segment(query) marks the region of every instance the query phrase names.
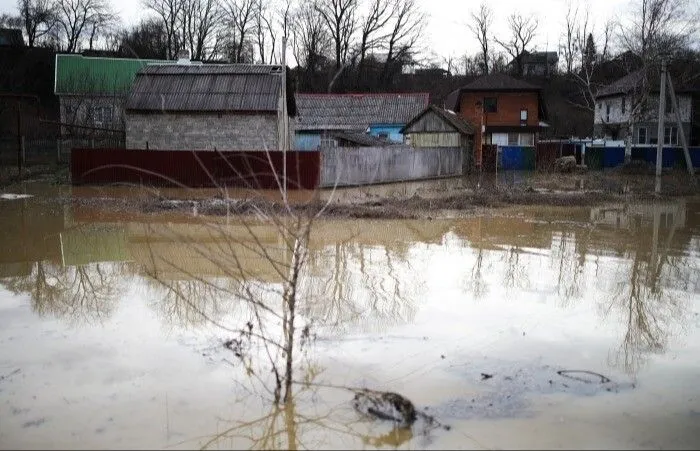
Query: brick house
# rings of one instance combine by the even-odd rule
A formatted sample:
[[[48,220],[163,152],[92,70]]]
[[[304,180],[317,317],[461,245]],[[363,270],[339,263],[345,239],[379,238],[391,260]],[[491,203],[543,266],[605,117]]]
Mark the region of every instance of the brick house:
[[[322,146],[336,147],[340,144],[334,135],[338,132],[350,133],[356,136],[364,133],[391,143],[403,143],[402,128],[413,118],[428,106],[429,93],[359,93],[337,94],[312,94],[298,93],[296,97],[297,112],[295,148],[301,150],[315,150]]]
[[[126,102],[126,148],[180,150],[280,150],[283,144],[282,66],[272,65],[231,64],[221,65],[207,64],[193,65],[182,62],[171,66],[149,66],[142,69],[137,75]],[[295,115],[294,97],[287,95],[287,110],[290,117]],[[293,137],[293,122],[290,120],[289,132]]]
[[[481,77],[451,93],[445,100],[445,107],[456,112],[470,123],[476,125],[477,129],[474,139],[475,149],[479,150],[483,144],[492,144],[500,146],[535,146],[542,127],[546,127],[546,111],[542,99],[541,88],[504,74],[492,74]]]

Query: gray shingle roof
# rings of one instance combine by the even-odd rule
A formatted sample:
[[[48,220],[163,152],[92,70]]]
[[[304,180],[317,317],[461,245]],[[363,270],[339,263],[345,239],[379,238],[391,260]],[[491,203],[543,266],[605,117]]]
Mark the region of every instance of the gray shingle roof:
[[[281,66],[236,64],[234,65],[184,65],[148,66],[139,71],[127,99],[126,109],[132,111],[225,112],[277,112],[281,81]]]
[[[297,130],[330,130],[363,131],[372,124],[405,124],[428,105],[429,93],[366,93],[362,94],[296,94],[297,116]]]
[[[339,131],[337,132],[333,132],[332,135],[335,138],[345,140],[345,141],[352,142],[360,146],[371,147],[376,147],[385,146],[391,144],[385,140],[381,139],[365,133],[351,133]]]
[[[607,86],[599,90],[596,94],[596,98],[627,93],[639,86],[643,78],[644,72],[641,70],[637,70],[619,79]]]
[[[597,91],[595,98],[600,98],[619,95],[628,94],[642,87],[644,79],[644,73],[643,68],[630,73]],[[659,93],[660,85],[660,72],[654,68],[647,73],[648,77],[647,84],[650,93]],[[675,93],[687,93],[697,91],[687,80],[680,80],[672,76]]]
[[[460,92],[475,91],[539,91],[540,88],[524,81],[517,79],[505,74],[490,74],[478,78],[472,82],[460,88]]]
[[[411,126],[417,122],[426,114],[433,112],[444,121],[453,127],[458,132],[467,135],[473,135],[476,129],[472,124],[462,117],[451,111],[446,110],[435,105],[430,105],[410,121],[400,132],[405,133]]]

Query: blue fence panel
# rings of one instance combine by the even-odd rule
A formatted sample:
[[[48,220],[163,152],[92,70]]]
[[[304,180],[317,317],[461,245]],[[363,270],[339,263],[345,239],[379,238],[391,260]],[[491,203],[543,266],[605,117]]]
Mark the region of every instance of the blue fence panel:
[[[519,146],[501,146],[501,152],[500,167],[504,170],[520,170],[525,169],[525,162],[523,157],[524,155],[523,149]]]
[[[684,160],[682,153],[682,148],[670,147],[664,147],[662,151],[662,167],[667,168],[671,168],[680,163],[686,164],[678,159]],[[657,151],[656,147],[645,147],[641,148],[632,148],[632,159],[642,159],[645,161],[654,165],[656,164],[656,157]],[[691,159],[692,157],[692,151],[691,153]]]
[[[605,147],[603,151],[603,168],[609,168],[616,167],[621,165],[624,163],[624,159],[625,147]]]
[[[700,147],[696,147],[694,148],[689,148],[689,152],[691,157],[691,161],[694,168],[696,168],[700,167]]]

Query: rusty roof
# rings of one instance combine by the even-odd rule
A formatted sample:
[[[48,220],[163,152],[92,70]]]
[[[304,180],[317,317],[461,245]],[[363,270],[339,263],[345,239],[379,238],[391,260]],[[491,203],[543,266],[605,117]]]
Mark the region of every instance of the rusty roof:
[[[131,111],[172,112],[276,112],[281,91],[281,66],[265,65],[234,64],[230,65],[187,65],[147,66],[139,71],[127,99],[126,109]]]
[[[429,93],[364,93],[360,94],[296,94],[296,101],[298,116],[296,130],[328,130],[365,131],[370,125],[383,124],[405,124],[428,105]]]
[[[420,120],[422,117],[431,112],[435,114],[445,122],[455,129],[458,132],[465,135],[474,135],[476,128],[464,118],[452,111],[441,108],[435,105],[430,105],[410,121],[401,131],[401,133],[406,133],[410,127]]]

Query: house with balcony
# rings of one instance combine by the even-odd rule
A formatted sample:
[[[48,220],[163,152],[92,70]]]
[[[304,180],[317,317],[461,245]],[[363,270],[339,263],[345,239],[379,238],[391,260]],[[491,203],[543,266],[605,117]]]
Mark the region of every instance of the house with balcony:
[[[547,113],[542,97],[541,88],[505,74],[490,74],[479,78],[451,93],[446,98],[444,107],[457,113],[468,122],[475,125],[477,130],[474,139],[475,149],[481,149],[483,144],[491,144],[499,146],[536,146],[539,132],[546,126]]]
[[[641,69],[623,77],[598,91],[595,98],[594,127],[594,137],[615,140],[627,140],[631,128],[631,144],[636,145],[655,145],[659,141],[658,130],[660,79],[658,74],[650,76],[647,82],[649,88],[647,92],[643,91],[644,73]],[[693,104],[694,90],[687,86],[677,85],[673,79],[683,131],[687,142],[691,144],[691,129],[693,118]],[[667,97],[665,111],[663,145],[680,146],[679,130],[672,101]]]

